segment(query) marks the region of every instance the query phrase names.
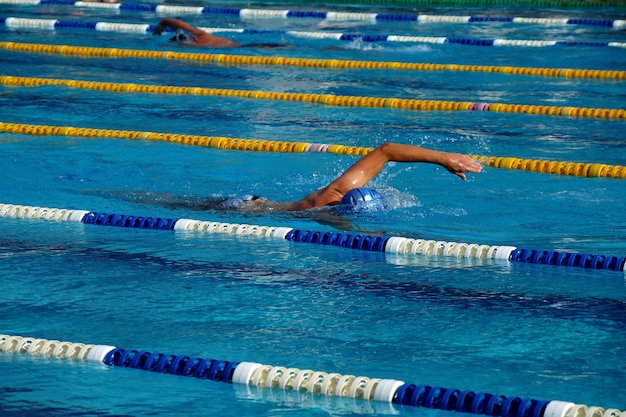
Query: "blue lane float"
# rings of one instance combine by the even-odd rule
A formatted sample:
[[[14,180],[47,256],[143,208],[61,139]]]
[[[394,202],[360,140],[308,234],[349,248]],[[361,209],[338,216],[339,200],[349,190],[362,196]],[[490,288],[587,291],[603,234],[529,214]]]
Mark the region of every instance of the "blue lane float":
[[[543,40],[503,39],[483,39],[418,36],[373,34],[340,33],[324,31],[289,31],[246,29],[201,27],[200,29],[210,33],[235,33],[251,35],[285,35],[302,38],[317,39],[330,39],[338,41],[386,42],[448,44],[475,46],[492,46],[539,47],[565,46],[600,47],[617,47],[626,48],[626,42],[600,42]],[[67,29],[90,30],[123,33],[138,33],[143,34],[150,33],[154,30],[154,26],[149,24],[143,24],[108,22],[68,21],[49,19],[38,19],[11,17],[0,18],[0,23],[10,28],[61,30]],[[165,31],[172,32],[169,28]]]
[[[17,354],[104,364],[109,366],[130,368],[152,372],[205,379],[213,381],[324,396],[331,396],[352,398],[356,400],[382,402],[405,406],[411,406],[501,417],[626,417],[626,412],[559,400],[540,400],[465,390],[411,383],[399,380],[348,375],[282,366],[267,365],[254,362],[240,362],[211,359],[184,355],[156,353],[140,350],[121,348],[109,345],[96,345],[0,334],[0,351],[9,354]]]
[[[624,271],[626,267],[626,256],[610,256],[598,254],[565,252],[518,248],[513,246],[493,246],[481,244],[424,240],[393,236],[300,230],[287,227],[275,227],[232,223],[226,223],[179,218],[173,219],[148,216],[132,216],[88,211],[6,204],[0,204],[0,217],[34,219],[75,222],[93,225],[160,230],[227,234],[231,235],[265,237],[286,241],[308,243],[352,249],[407,255],[413,255],[453,257],[468,259],[489,259],[520,263],[539,264],[601,270]]]
[[[621,28],[626,26],[626,20],[614,19],[571,18],[521,17],[476,16],[466,15],[459,16],[449,15],[408,14],[402,13],[373,13],[289,10],[205,7],[176,5],[108,3],[58,0],[0,0],[0,4],[25,5],[57,5],[72,6],[84,8],[103,8],[139,12],[152,12],[162,14],[214,14],[232,17],[251,18],[302,18],[337,21],[356,20],[368,21],[373,23],[384,22],[447,23],[510,23],[556,25],[579,25]]]

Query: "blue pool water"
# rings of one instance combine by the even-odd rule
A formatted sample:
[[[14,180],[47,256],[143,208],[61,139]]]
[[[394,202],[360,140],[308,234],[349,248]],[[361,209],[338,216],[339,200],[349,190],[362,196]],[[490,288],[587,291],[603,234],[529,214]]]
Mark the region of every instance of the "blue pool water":
[[[103,227],[74,223],[2,218],[0,222],[0,333],[150,351],[392,379],[449,388],[625,409],[626,290],[623,272],[432,256],[389,254],[242,236]],[[370,184],[389,199],[389,210],[351,216],[331,225],[311,213],[248,213],[197,209],[184,202],[251,194],[288,202],[328,183],[355,161],[355,157],[323,153],[275,153],[222,150],[151,141],[0,134],[2,160],[1,203],[330,231],[347,230],[423,239],[626,256],[624,179],[571,177],[489,168],[464,182],[435,166],[391,164]],[[117,93],[53,87],[0,87],[0,122],[173,133],[373,147],[388,140],[449,151],[530,159],[626,165],[624,121],[486,112],[444,112],[323,106],[309,103],[217,97]],[[87,58],[15,52],[0,48],[1,75],[343,95],[624,109],[626,90],[623,80],[546,77],[446,71],[351,70],[277,66],[230,66],[169,60]],[[455,412],[244,386],[95,364],[1,352],[0,414],[8,416],[205,416],[398,414],[444,416]],[[459,24],[332,22],[309,19],[243,19],[206,15],[185,17],[198,26],[275,30],[274,35],[233,34],[240,42],[286,42],[293,49],[241,49],[224,53],[362,60],[624,70],[626,49],[585,46],[533,48],[303,39],[277,33],[291,30],[482,38],[625,42],[624,31],[604,27],[523,25],[507,23]],[[163,37],[82,30],[13,29],[0,26],[0,41],[182,51]],[[440,8],[315,5],[316,9],[373,12],[624,19],[624,9]],[[56,6],[0,5],[0,17],[157,24],[159,16],[153,13]],[[229,3],[228,7],[307,8],[302,5]]]

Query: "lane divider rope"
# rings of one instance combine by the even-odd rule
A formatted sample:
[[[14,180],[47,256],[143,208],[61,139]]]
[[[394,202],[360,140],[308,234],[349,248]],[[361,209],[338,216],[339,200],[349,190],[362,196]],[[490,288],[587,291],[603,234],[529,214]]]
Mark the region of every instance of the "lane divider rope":
[[[348,33],[287,31],[286,34],[298,37],[317,39],[323,38],[344,41],[385,42],[419,43],[438,44],[452,44],[472,46],[517,47],[549,47],[558,46],[611,47],[615,47],[626,48],[626,43],[622,42],[603,42],[581,41],[535,40],[513,39],[490,39],[460,38],[425,36],[390,35],[380,34],[358,34]],[[219,32],[219,29],[209,29],[210,32]],[[242,33],[253,33],[253,31],[245,31]]]
[[[102,82],[80,80],[9,76],[0,76],[0,85],[24,87],[61,86],[68,88],[94,90],[121,93],[141,93],[171,95],[190,95],[213,96],[314,103],[342,107],[386,108],[421,111],[479,111],[533,115],[582,117],[589,118],[626,119],[626,109],[587,108],[564,106],[530,105],[494,103],[407,99],[388,97],[344,96],[327,94],[305,93],[276,92],[257,90],[242,90],[179,86],[168,86],[145,84]]]
[[[322,152],[341,155],[362,156],[372,151],[372,147],[363,147],[303,142],[292,142],[207,136],[117,130],[82,128],[66,126],[55,126],[7,123],[0,121],[0,132],[39,136],[55,136],[137,140],[158,141],[188,145],[222,149],[267,152],[287,152],[291,153]],[[585,163],[526,159],[511,157],[505,157],[470,155],[474,159],[488,167],[528,171],[537,173],[584,177],[626,178],[626,166],[612,165],[597,163]]]
[[[440,6],[468,6],[472,7],[481,6],[513,6],[518,7],[524,5],[528,6],[558,9],[569,8],[599,8],[616,7],[614,8],[626,7],[626,2],[619,0],[521,0],[355,0],[350,3],[357,4],[394,4],[415,6],[417,5]],[[345,0],[329,0],[324,3],[338,3],[345,4]],[[289,3],[309,3],[305,0],[290,0]]]
[[[312,39],[331,39],[339,41],[388,42],[417,43],[444,44],[453,44],[473,46],[499,46],[522,47],[577,46],[594,47],[617,47],[626,48],[626,42],[559,41],[555,40],[492,39],[453,38],[447,37],[370,34],[342,33],[322,31],[289,31],[199,27],[205,31],[211,33],[235,33],[257,35],[288,35],[296,37]],[[65,29],[88,29],[98,31],[125,33],[150,33],[154,30],[154,26],[146,24],[118,23],[104,22],[66,21],[51,19],[40,19],[8,17],[0,19],[0,23],[10,28],[46,29],[50,30]]]
[[[406,255],[420,255],[434,257],[453,257],[467,259],[489,259],[500,261],[573,267],[624,272],[626,257],[517,248],[513,246],[492,246],[488,245],[415,239],[395,236],[373,235],[359,233],[329,232],[301,230],[288,227],[276,227],[184,219],[176,219],[147,216],[133,216],[99,212],[7,204],[0,204],[0,217],[73,222],[94,225],[159,230],[225,234],[229,235],[261,237],[359,250]]]
[[[27,53],[50,54],[65,56],[82,56],[102,58],[118,58],[161,59],[217,63],[227,65],[266,65],[342,69],[404,70],[409,71],[440,71],[496,73],[510,75],[596,79],[626,79],[626,71],[616,70],[608,70],[561,68],[540,68],[484,65],[442,64],[377,61],[369,61],[326,59],[296,58],[273,56],[255,56],[190,52],[162,51],[59,45],[23,43],[15,42],[0,42],[0,49]]]
[[[524,5],[529,6],[551,8],[561,9],[566,8],[589,8],[626,7],[626,2],[619,0],[521,0],[356,0],[349,2],[352,4],[358,4],[377,5],[382,4],[405,5],[414,6],[418,5],[439,6],[469,6],[473,7],[480,6],[514,6],[518,7]],[[329,0],[324,3],[338,3],[345,4],[345,0]],[[308,0],[289,0],[289,3],[308,3]]]
[[[21,355],[97,363],[115,367],[122,367],[166,374],[191,377],[226,383],[325,396],[352,398],[358,400],[371,401],[501,417],[626,417],[626,413],[619,410],[556,400],[549,401],[524,398],[404,382],[400,380],[375,378],[289,367],[268,365],[254,362],[237,362],[173,354],[155,353],[142,350],[122,348],[110,345],[90,344],[0,334],[0,351],[6,354]]]
[[[626,26],[626,20],[614,19],[571,18],[519,17],[477,16],[464,15],[460,16],[417,14],[344,12],[330,11],[300,10],[251,9],[206,7],[179,5],[107,3],[59,0],[0,0],[0,4],[25,5],[64,5],[85,8],[92,8],[144,12],[153,12],[161,14],[215,14],[230,17],[238,16],[243,19],[290,18],[304,18],[335,21],[358,20],[370,22],[385,22],[396,21],[426,23],[434,22],[439,23],[508,23],[539,24],[546,25],[586,25],[619,28]]]

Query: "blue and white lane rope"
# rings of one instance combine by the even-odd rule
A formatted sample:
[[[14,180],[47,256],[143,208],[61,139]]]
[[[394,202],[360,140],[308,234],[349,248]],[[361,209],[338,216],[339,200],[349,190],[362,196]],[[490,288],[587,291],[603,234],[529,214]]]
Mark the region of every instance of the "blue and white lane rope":
[[[490,22],[553,25],[587,25],[620,28],[626,26],[626,20],[614,19],[560,18],[524,17],[463,16],[412,14],[370,13],[318,11],[259,9],[220,8],[192,6],[172,5],[108,3],[58,0],[0,0],[0,4],[25,5],[66,5],[87,8],[104,8],[118,10],[145,12],[155,12],[161,14],[217,14],[248,19],[261,18],[306,18],[337,21],[355,20],[368,21],[373,23],[380,22],[398,21],[424,23],[486,23]]]
[[[529,47],[570,46],[615,47],[626,48],[626,43],[622,42],[557,41],[551,40],[482,39],[416,36],[373,34],[352,34],[321,31],[288,31],[202,27],[200,29],[210,33],[233,33],[259,35],[277,34],[310,39],[329,39],[341,41],[349,41],[360,40],[364,42],[399,42],[408,43],[455,44],[477,46],[506,46]],[[154,30],[154,26],[149,24],[141,24],[106,22],[66,21],[51,19],[36,19],[12,17],[0,18],[0,23],[9,28],[36,29],[40,30],[45,29],[49,30],[66,29],[80,29],[122,33],[150,33]]]
[[[253,362],[234,362],[181,355],[157,353],[121,348],[109,345],[98,345],[6,335],[0,335],[0,351],[7,353],[97,363],[108,365],[197,378],[228,383],[328,396],[345,397],[368,401],[374,401],[493,416],[510,417],[626,417],[626,413],[616,409],[598,407],[557,400],[546,401],[434,386],[422,385],[391,379],[384,379],[324,372],[280,366],[267,365]]]
[[[490,259],[514,262],[618,271],[625,271],[626,257],[517,248],[512,246],[499,246],[415,239],[405,237],[373,235],[358,233],[328,232],[300,230],[287,227],[274,227],[232,223],[225,223],[187,219],[173,219],[144,216],[133,216],[76,210],[4,204],[0,204],[0,217],[20,218],[75,222],[96,225],[161,230],[228,234],[232,235],[264,237],[290,241],[341,247],[350,249],[411,255],[440,256],[470,259]]]

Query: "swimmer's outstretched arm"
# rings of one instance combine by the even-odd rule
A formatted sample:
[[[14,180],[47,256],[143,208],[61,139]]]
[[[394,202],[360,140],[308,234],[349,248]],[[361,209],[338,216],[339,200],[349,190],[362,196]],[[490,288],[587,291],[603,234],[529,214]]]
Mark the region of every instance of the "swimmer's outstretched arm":
[[[310,208],[337,204],[348,191],[354,188],[363,187],[380,172],[387,162],[420,162],[437,164],[445,168],[450,172],[466,180],[465,172],[480,172],[482,168],[478,162],[466,155],[432,150],[410,145],[394,143],[384,143],[358,161],[336,179],[327,186],[305,197],[292,205],[292,210],[305,210]]]
[[[181,20],[172,18],[163,18],[158,24],[153,31],[153,35],[161,35],[166,28],[170,28],[174,30],[183,30],[197,37],[202,36],[208,34],[202,30],[187,23]]]
[[[240,47],[241,44],[222,37],[215,36],[201,29],[191,25],[181,20],[172,18],[163,18],[153,31],[153,35],[159,35],[168,27],[175,30],[182,30],[192,35],[194,39],[190,44],[197,46],[203,46],[217,48],[231,48]]]

